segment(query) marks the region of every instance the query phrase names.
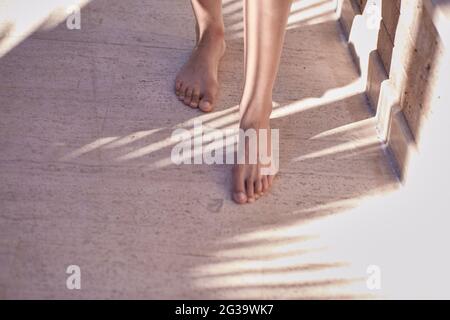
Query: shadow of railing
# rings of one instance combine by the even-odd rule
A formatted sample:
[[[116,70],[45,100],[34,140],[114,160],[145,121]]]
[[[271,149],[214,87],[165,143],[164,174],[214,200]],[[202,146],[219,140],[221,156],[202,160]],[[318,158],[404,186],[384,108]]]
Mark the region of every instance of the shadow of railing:
[[[340,38],[332,1],[296,1],[288,28],[288,50],[284,55],[274,99],[273,126],[280,129],[285,148],[281,155],[282,170],[272,193],[252,206],[236,207],[229,198],[229,168],[225,166],[176,166],[170,161],[171,135],[175,128],[190,128],[195,120],[202,120],[206,126],[216,129],[237,128],[242,62],[235,59],[242,46],[239,28],[232,30],[229,48],[221,69],[223,87],[222,100],[217,111],[209,114],[194,113],[178,104],[172,91],[174,74],[189,52],[195,33],[167,20],[169,14],[177,22],[192,22],[189,6],[167,1],[149,3],[136,10],[148,12],[151,17],[119,10],[125,1],[93,0],[83,10],[87,17],[80,32],[70,32],[60,25],[51,30],[37,32],[0,59],[2,99],[6,97],[15,105],[5,107],[5,114],[12,118],[8,128],[19,136],[20,147],[6,150],[7,156],[44,166],[57,184],[48,183],[52,196],[41,201],[53,201],[62,210],[43,209],[32,216],[37,231],[43,219],[51,219],[53,224],[69,218],[70,225],[101,224],[99,239],[91,234],[85,235],[97,250],[114,250],[118,240],[108,231],[141,228],[146,232],[129,234],[135,240],[124,245],[129,249],[119,257],[115,251],[106,260],[123,259],[133,252],[150,261],[160,254],[167,258],[158,261],[162,272],[172,271],[176,263],[180,277],[172,292],[161,292],[157,298],[179,296],[241,298],[279,297],[292,298],[344,298],[367,297],[364,277],[349,266],[349,259],[338,253],[327,255],[329,242],[316,241],[323,235],[310,232],[307,224],[335,216],[352,208],[367,197],[393,190],[397,183],[384,159],[374,129],[374,119],[365,106],[365,100],[356,71],[339,68],[339,64],[349,66],[350,58]],[[128,277],[127,285],[134,294],[139,289],[146,293],[143,283],[157,283],[160,279],[145,266]],[[239,1],[224,1],[226,17],[236,23],[233,16],[239,12]],[[73,258],[79,257],[86,246],[81,239],[72,239]],[[43,82],[38,85],[27,82],[29,70]],[[45,41],[48,47],[36,53],[34,41]],[[53,193],[63,199],[77,197],[76,203],[59,201]],[[120,263],[113,272],[127,272]],[[13,210],[4,213],[2,219],[13,217]],[[330,51],[315,46],[320,43],[329,45]],[[47,236],[51,237],[57,231],[49,228]],[[63,47],[57,55],[53,55],[56,46]],[[44,72],[50,68],[54,71],[50,76]],[[324,29],[327,36],[317,39]],[[124,20],[122,14],[136,19]],[[91,272],[99,277],[102,270]],[[17,61],[24,62],[20,70]],[[176,201],[181,207],[171,207]],[[53,56],[43,58],[49,51]]]

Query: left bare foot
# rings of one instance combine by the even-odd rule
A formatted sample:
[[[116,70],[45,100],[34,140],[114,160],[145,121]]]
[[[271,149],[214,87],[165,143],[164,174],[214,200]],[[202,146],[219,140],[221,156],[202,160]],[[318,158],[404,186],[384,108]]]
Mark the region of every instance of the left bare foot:
[[[223,30],[219,28],[215,30],[207,30],[199,40],[189,59],[178,73],[175,83],[175,93],[184,104],[193,108],[198,108],[205,112],[209,112],[213,110],[218,94],[219,89],[218,74],[219,63],[225,51],[225,44]]]

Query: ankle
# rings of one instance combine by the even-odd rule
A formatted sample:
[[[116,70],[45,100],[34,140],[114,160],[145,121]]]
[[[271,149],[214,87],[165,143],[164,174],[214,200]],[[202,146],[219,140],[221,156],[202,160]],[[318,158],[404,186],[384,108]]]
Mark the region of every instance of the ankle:
[[[270,117],[272,110],[272,103],[270,99],[269,102],[265,101],[265,102],[258,103],[256,102],[245,105],[239,105],[240,117],[240,128],[258,128],[267,127],[269,124]]]
[[[204,41],[205,41],[212,42],[210,41],[219,42],[224,42],[225,35],[225,31],[223,26],[219,25],[209,25],[203,30],[199,31],[198,36],[198,44],[199,44]]]

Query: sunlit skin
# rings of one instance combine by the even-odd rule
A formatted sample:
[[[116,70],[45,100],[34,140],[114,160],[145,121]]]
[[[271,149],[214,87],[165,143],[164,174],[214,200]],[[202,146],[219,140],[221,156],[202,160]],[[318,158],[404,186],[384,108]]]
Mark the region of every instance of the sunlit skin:
[[[270,128],[270,115],[272,111],[272,92],[279,65],[287,21],[292,0],[244,0],[244,8],[245,81],[239,109],[240,117],[240,128],[245,130],[251,128],[257,130]],[[225,51],[224,28],[220,0],[191,0],[196,19],[197,43],[190,58],[182,68],[176,79],[175,88],[177,96],[187,105],[193,108],[199,108],[206,113],[214,109],[219,89],[217,73],[220,60]],[[274,176],[261,174],[261,167],[260,163],[252,164],[236,164],[233,168],[233,184],[232,197],[238,204],[252,203],[268,191],[273,182]],[[266,140],[270,142],[270,137]]]
[[[192,0],[191,2],[196,19],[196,45],[191,54],[188,60],[178,73],[175,83],[175,91],[180,100],[186,105],[193,108],[200,108],[203,112],[208,112],[212,111],[216,102],[219,91],[218,74],[219,63],[225,51],[224,27],[221,4],[221,0]]]

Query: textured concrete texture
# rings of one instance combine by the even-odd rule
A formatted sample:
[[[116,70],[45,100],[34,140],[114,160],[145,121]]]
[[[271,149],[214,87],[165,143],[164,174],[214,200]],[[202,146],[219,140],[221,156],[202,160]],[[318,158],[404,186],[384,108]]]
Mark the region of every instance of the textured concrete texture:
[[[397,180],[377,138],[374,118],[367,106],[363,88],[334,13],[334,1],[300,1],[294,3],[274,97],[273,127],[280,129],[281,171],[272,192],[253,205],[237,206],[230,199],[230,167],[226,165],[174,165],[170,162],[171,134],[177,127],[192,128],[193,119],[203,119],[208,126],[219,128],[238,125],[237,107],[242,82],[243,54],[241,1],[224,0],[228,46],[220,72],[222,91],[219,105],[213,113],[205,115],[182,105],[173,94],[173,77],[189,54],[194,38],[194,21],[188,1],[160,0],[93,0],[82,7],[82,30],[68,30],[64,21],[54,26],[46,20],[34,25],[35,30],[0,58],[0,298],[357,298],[378,296],[366,286],[367,266],[377,263],[374,249],[386,251],[393,243],[379,243],[381,229],[372,229],[379,208],[357,211],[360,201],[396,189]],[[65,269],[72,264],[81,266],[82,290],[67,290]],[[14,32],[14,20],[1,25]],[[9,40],[5,30],[0,41]]]

